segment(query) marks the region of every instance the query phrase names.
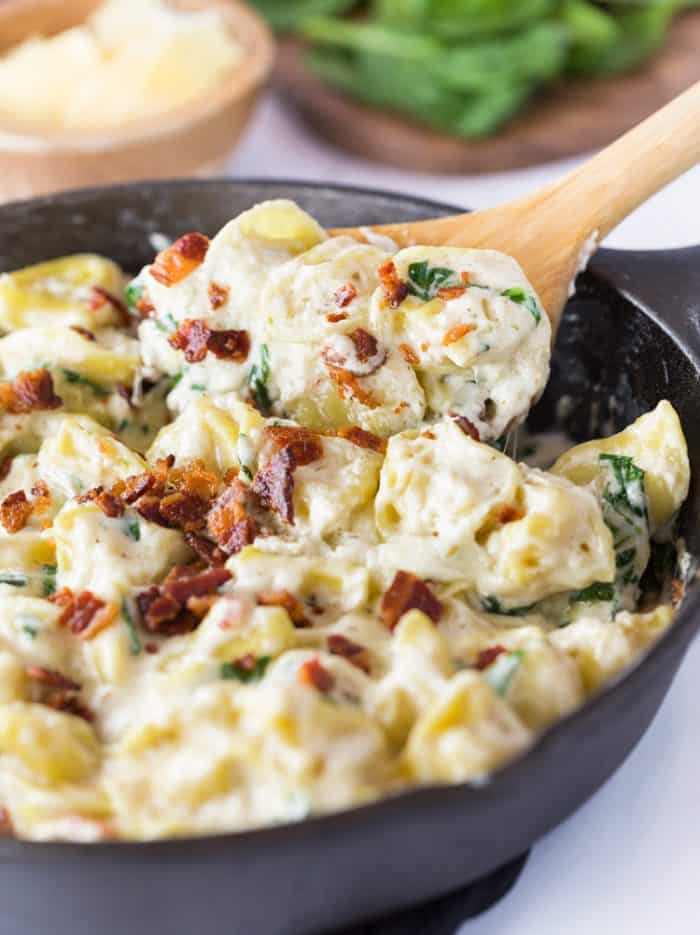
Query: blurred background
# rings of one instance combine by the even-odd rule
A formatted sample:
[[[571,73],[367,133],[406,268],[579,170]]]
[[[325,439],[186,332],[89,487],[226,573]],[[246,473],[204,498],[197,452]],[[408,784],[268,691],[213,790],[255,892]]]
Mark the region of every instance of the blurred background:
[[[700,79],[700,0],[257,0],[248,4],[230,0],[0,0],[0,201],[70,188],[134,179],[216,174],[310,180],[393,190],[473,208],[492,206],[553,180]],[[697,721],[695,672],[700,664],[700,647],[695,648],[646,741],[595,799],[538,846],[515,890],[494,910],[464,927],[464,935],[584,935],[635,930],[636,935],[698,933],[693,900],[700,846],[690,815],[697,812],[698,759],[688,742]],[[693,170],[634,214],[609,239],[614,246],[650,248],[700,243],[700,169]]]

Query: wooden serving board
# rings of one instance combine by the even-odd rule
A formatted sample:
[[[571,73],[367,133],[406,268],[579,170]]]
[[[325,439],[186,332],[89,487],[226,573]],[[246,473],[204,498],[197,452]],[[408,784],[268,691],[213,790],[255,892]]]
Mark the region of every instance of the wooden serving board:
[[[434,173],[479,173],[513,169],[572,156],[604,146],[651,114],[700,78],[700,11],[679,16],[663,50],[641,70],[624,76],[607,79],[567,81],[541,95],[530,108],[495,136],[482,141],[468,141],[421,126],[400,115],[370,107],[337,92],[320,81],[304,64],[304,48],[297,40],[285,40],[280,47],[276,73],[277,85],[316,130],[329,141],[360,156],[406,169]]]

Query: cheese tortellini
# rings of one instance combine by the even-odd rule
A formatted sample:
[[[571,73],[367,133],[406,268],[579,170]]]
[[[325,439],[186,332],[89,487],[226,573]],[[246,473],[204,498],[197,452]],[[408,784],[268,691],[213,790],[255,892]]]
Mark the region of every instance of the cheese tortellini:
[[[177,239],[130,281],[113,262],[93,255],[70,256],[0,276],[0,803],[18,835],[32,839],[150,839],[257,827],[362,804],[425,783],[479,782],[534,744],[539,734],[629,668],[671,624],[680,582],[658,571],[673,555],[674,520],[687,495],[691,471],[678,415],[667,401],[615,436],[574,446],[547,472],[509,458],[503,438],[524,419],[548,377],[551,327],[534,291],[515,260],[492,251],[414,246],[395,253],[384,239],[332,236],[292,201],[277,200],[255,206],[230,222],[211,240],[197,231]]]

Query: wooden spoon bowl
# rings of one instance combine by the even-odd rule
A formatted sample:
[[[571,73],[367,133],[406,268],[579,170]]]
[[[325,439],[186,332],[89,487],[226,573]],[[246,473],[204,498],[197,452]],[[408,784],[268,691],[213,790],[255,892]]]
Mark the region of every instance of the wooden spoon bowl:
[[[244,49],[241,60],[207,96],[165,114],[157,121],[93,135],[74,133],[28,133],[0,127],[0,201],[22,198],[64,189],[144,178],[167,178],[211,172],[222,166],[244,129],[254,107],[258,93],[270,74],[275,52],[274,41],[264,21],[244,3],[233,0],[167,0],[177,9],[217,9]],[[0,54],[34,34],[52,35],[83,22],[99,5],[100,0],[5,0],[0,5]]]

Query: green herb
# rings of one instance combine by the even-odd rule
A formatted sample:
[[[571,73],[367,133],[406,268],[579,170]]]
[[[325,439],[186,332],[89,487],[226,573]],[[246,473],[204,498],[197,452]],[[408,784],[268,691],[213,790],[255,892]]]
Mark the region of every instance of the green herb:
[[[506,290],[501,293],[504,297],[507,297],[518,304],[523,304],[531,314],[538,325],[541,321],[542,313],[538,302],[534,295],[526,291],[520,287],[515,287],[510,289]]]
[[[33,640],[36,638],[41,628],[42,621],[34,615],[19,615],[16,619],[22,630],[25,634]]]
[[[228,680],[236,680],[243,683],[247,683],[261,680],[271,660],[270,656],[261,656],[256,658],[250,667],[242,661],[231,662],[222,664],[220,671],[221,678]]]
[[[142,644],[128,602],[125,598],[122,603],[122,613],[127,627],[130,644],[130,651],[132,655],[136,656],[140,654],[142,649]]]
[[[169,334],[176,332],[178,330],[178,326],[171,313],[167,313],[161,318],[155,318],[154,321],[157,328],[163,332]]]
[[[183,378],[184,372],[180,370],[180,372],[167,378],[169,384],[168,391],[172,391],[180,382]]]
[[[488,613],[510,616],[525,616],[533,610],[534,604],[512,608],[504,608],[498,598],[494,596],[485,596],[481,601],[483,609]]]
[[[126,518],[124,521],[124,532],[126,536],[136,542],[139,542],[141,537],[141,530],[138,520],[131,518]]]
[[[496,693],[503,697],[507,694],[509,688],[512,680],[519,668],[525,655],[524,651],[518,650],[510,653],[501,653],[491,665],[484,671],[484,676]]]
[[[61,372],[68,383],[73,384],[83,385],[90,388],[95,395],[102,398],[109,396],[109,391],[99,384],[72,370],[62,368]]]
[[[440,267],[431,267],[427,261],[411,263],[408,270],[409,277],[408,284],[409,294],[414,295],[426,303],[434,299],[440,289],[446,286],[458,284],[457,274],[451,269]]]
[[[20,573],[8,571],[9,572],[0,572],[0,584],[5,584],[14,587],[25,587],[28,583],[28,577]]]
[[[615,587],[613,583],[606,583],[596,582],[588,587],[575,593],[571,597],[571,601],[585,603],[610,602],[614,600],[615,596]]]
[[[245,464],[240,464],[240,471],[244,478],[250,482],[253,480],[253,475],[251,471]]]
[[[43,580],[42,585],[43,595],[47,597],[56,592],[57,565],[43,565],[42,568]]]
[[[135,281],[130,282],[125,289],[125,300],[130,313],[135,314],[137,313],[137,305],[143,295],[144,287]]]
[[[126,429],[129,424],[129,420],[127,419],[122,419],[118,425],[117,428],[117,433],[121,433]]]
[[[267,385],[270,375],[270,370],[269,349],[266,343],[260,346],[258,359],[251,369],[248,379],[249,388],[256,407],[263,415],[269,414],[272,405]]]
[[[206,390],[206,386],[203,384],[190,384],[190,389],[194,391],[200,392],[204,392]]]

